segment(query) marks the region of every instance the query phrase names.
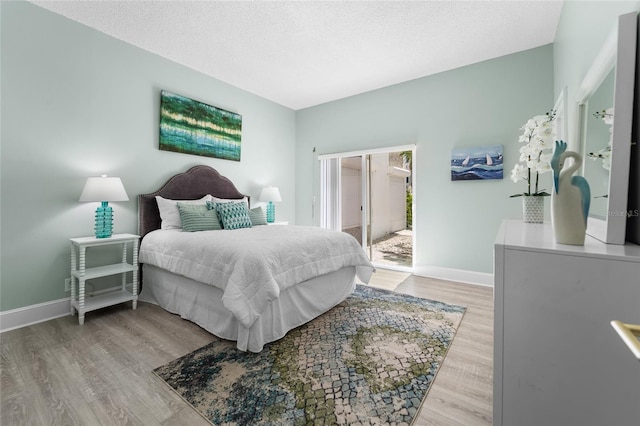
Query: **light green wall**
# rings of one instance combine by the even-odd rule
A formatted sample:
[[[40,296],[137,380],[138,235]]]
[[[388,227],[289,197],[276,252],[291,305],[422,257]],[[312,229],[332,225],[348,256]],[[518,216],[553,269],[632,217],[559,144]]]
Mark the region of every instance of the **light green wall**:
[[[0,2],[0,156],[0,228],[1,236],[0,311],[63,298],[63,280],[68,274],[69,257],[68,238],[92,234],[94,205],[76,202],[86,177],[103,173],[121,177],[132,201],[115,204],[115,232],[136,232],[136,195],[157,189],[170,175],[198,164],[209,164],[235,181],[241,191],[257,197],[263,184],[279,185],[284,201],[278,205],[278,219],[312,224],[312,196],[318,197],[317,154],[409,144],[416,144],[418,258],[416,266],[436,266],[483,272],[492,272],[492,245],[501,219],[521,217],[519,200],[507,196],[523,190],[522,183],[514,184],[507,177],[517,158],[519,128],[528,117],[549,110],[563,87],[568,87],[570,144],[573,138],[575,114],[573,104],[578,87],[618,15],[640,9],[640,2],[566,2],[564,6],[554,45],[515,54],[295,112],[110,37],[25,2]],[[243,114],[243,157],[240,163],[158,151],[159,89],[166,89]],[[449,178],[449,154],[453,147],[500,143],[505,145],[505,179],[501,181],[451,182]],[[549,175],[542,180],[549,187]]]
[[[572,149],[581,151],[577,139],[577,97],[579,88],[582,81],[615,24],[619,15],[635,11],[640,11],[640,1],[565,1],[554,43],[554,93],[557,98],[565,87],[567,91],[568,104],[566,109],[568,118],[569,145]]]
[[[1,54],[1,200],[0,213],[2,234],[1,251],[0,311],[64,298],[64,278],[69,276],[69,237],[92,235],[95,204],[77,202],[86,178],[104,173],[121,177],[130,198],[129,202],[113,203],[115,214],[115,232],[137,232],[137,195],[155,190],[172,175],[198,164],[210,165],[234,181],[241,191],[257,198],[263,185],[279,186],[284,202],[277,204],[278,219],[294,221],[295,178],[293,166],[295,159],[295,113],[291,110],[108,36],[26,2],[0,2]],[[158,150],[159,90],[166,89],[243,115],[242,162],[235,162],[162,151]]]
[[[554,106],[552,45],[542,47],[495,59],[303,110],[297,112],[296,196],[296,219],[298,224],[318,223],[318,210],[312,215],[312,197],[319,201],[318,164],[313,153],[322,154],[410,144],[416,144],[416,208],[414,217],[417,250],[416,267],[441,267],[489,273],[493,271],[493,244],[501,220],[509,218],[521,218],[521,200],[508,198],[510,194],[525,191],[524,183],[514,184],[508,177],[518,158],[520,128],[532,115],[543,114]],[[451,182],[449,165],[452,147],[504,144],[504,180]],[[550,179],[543,179],[548,190]]]

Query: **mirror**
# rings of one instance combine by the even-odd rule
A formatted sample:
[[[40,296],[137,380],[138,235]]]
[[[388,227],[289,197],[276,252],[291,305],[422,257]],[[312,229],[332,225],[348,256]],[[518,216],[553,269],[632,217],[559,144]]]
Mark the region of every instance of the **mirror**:
[[[603,82],[583,105],[585,130],[583,144],[584,164],[583,175],[590,184],[592,198],[590,209],[590,216],[603,221],[607,220],[609,183],[611,162],[612,128],[611,122],[614,111],[614,85],[615,69],[612,68]]]
[[[624,244],[627,213],[627,195],[628,191],[635,70],[637,25],[637,12],[620,15],[617,23],[581,84],[578,96],[578,107],[579,135],[583,157],[583,174],[589,183],[592,197],[586,233],[608,244]]]

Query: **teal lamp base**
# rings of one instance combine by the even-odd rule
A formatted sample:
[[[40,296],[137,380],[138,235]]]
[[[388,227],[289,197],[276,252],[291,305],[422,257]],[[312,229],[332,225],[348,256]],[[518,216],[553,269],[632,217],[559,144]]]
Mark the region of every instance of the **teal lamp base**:
[[[103,201],[101,205],[96,209],[95,220],[95,234],[96,238],[106,238],[111,237],[112,233],[113,223],[113,211],[106,201]]]
[[[269,201],[267,208],[266,217],[267,223],[274,223],[275,219],[275,206],[272,201]]]

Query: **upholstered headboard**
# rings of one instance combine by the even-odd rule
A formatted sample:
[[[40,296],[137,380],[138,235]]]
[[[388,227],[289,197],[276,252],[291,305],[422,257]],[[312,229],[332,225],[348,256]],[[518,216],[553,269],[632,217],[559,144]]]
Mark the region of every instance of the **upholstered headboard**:
[[[159,195],[164,198],[178,200],[189,200],[198,199],[208,194],[218,198],[233,199],[240,199],[246,196],[239,192],[233,183],[227,178],[221,175],[212,167],[204,165],[199,165],[193,167],[186,172],[177,174],[171,178],[158,190],[153,193],[138,195],[138,211],[139,217],[138,232],[142,239],[148,233],[161,227],[161,220],[155,196]]]

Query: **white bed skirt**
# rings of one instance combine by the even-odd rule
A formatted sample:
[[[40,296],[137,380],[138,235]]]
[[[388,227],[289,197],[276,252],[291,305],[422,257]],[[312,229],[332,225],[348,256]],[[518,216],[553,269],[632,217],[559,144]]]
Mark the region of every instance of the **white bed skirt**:
[[[161,269],[147,264],[143,264],[143,282],[142,291],[139,296],[140,301],[156,304],[168,311],[191,321],[220,338],[236,341],[239,350],[254,352],[260,352],[265,344],[280,339],[290,330],[311,320],[347,298],[355,289],[356,267],[346,267],[335,272],[309,280],[291,287],[281,293],[278,299],[271,302],[258,320],[249,328],[243,327],[223,305],[221,300],[222,290]]]

